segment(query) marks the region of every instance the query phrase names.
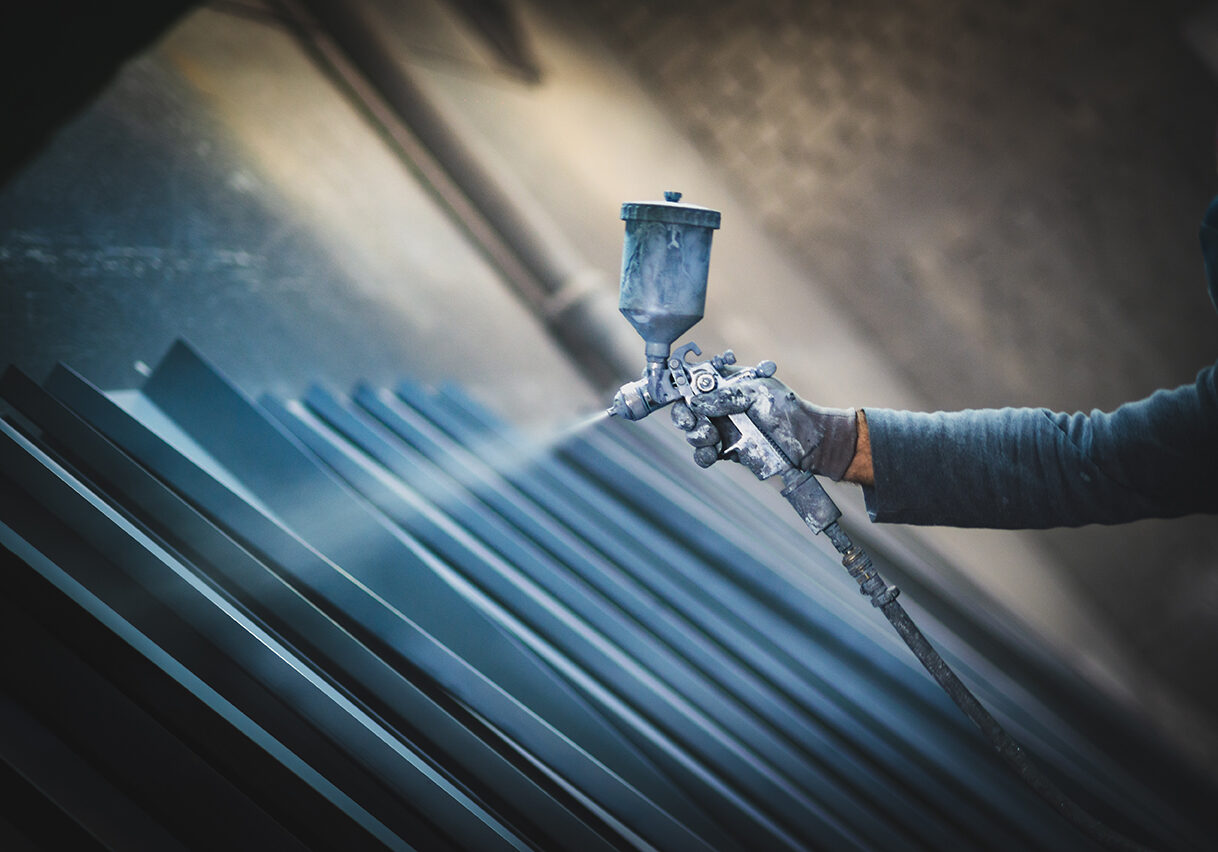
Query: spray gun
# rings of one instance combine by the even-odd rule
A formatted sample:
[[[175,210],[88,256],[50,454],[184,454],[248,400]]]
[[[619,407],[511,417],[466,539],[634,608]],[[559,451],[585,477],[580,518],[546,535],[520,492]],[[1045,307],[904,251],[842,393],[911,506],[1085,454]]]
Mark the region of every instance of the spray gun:
[[[720,226],[720,212],[681,202],[680,192],[666,192],[664,202],[628,202],[622,205],[621,218],[626,222],[619,309],[645,341],[646,366],[640,380],[621,386],[607,413],[628,420],[638,420],[682,398],[685,402],[729,384],[773,376],[777,369],[774,361],[764,361],[754,367],[732,370],[737,360],[731,350],[701,362],[694,361],[702,352],[692,341],[672,351],[672,343],[702,318],[705,308],[712,234]],[[813,475],[802,471],[747,413],[727,415],[729,439],[722,454],[743,464],[762,481],[779,474],[784,484],[783,494],[815,533],[825,532],[836,545],[841,540],[848,551],[853,547],[836,522],[841,513]],[[877,607],[896,597],[898,589],[884,584],[870,567],[870,560],[859,550],[848,567],[858,567],[857,578]]]
[[[664,202],[624,202],[620,217],[626,222],[619,309],[645,341],[646,366],[640,379],[620,387],[607,414],[634,422],[681,399],[687,402],[731,383],[770,377],[777,371],[773,361],[764,361],[754,367],[738,369],[731,350],[698,363],[702,351],[691,341],[672,351],[672,343],[701,319],[705,308],[711,239],[722,218],[718,211],[681,202],[680,192],[664,192]],[[954,702],[975,723],[1012,770],[1055,809],[1085,833],[1110,849],[1146,850],[1086,813],[1031,762],[1023,748],[1010,736],[957,677],[896,600],[900,590],[882,580],[869,557],[839,525],[840,511],[813,474],[802,471],[746,412],[730,415],[720,429],[726,439],[722,456],[739,461],[762,480],[781,475],[784,496],[815,535],[824,533],[842,557],[842,564],[874,606],[881,610],[913,653]]]

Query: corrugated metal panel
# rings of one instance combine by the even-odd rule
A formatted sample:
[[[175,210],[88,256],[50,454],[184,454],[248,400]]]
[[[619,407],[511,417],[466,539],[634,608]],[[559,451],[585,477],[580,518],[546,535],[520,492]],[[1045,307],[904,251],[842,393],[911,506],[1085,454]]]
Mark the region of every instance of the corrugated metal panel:
[[[71,830],[119,848],[183,846],[364,848],[723,849],[1086,848],[1086,842],[1012,778],[839,574],[835,560],[724,477],[701,476],[629,431],[601,426],[537,447],[455,389],[357,387],[349,397],[314,388],[298,399],[248,399],[187,346],[178,344],[138,392],[106,396],[63,367],[41,388],[14,370],[4,375],[3,396],[20,414],[4,430],[0,542],[9,553],[5,632],[34,651],[6,659],[4,716],[25,735],[0,741],[0,759],[37,803],[11,831],[38,839]],[[1197,843],[1206,827],[1189,799],[1167,800],[1062,722],[1048,697],[1030,691],[996,703],[1048,765],[1069,767],[1072,792],[1109,820],[1170,847]],[[40,738],[59,762],[51,773],[20,742]],[[104,813],[81,803],[114,800]]]

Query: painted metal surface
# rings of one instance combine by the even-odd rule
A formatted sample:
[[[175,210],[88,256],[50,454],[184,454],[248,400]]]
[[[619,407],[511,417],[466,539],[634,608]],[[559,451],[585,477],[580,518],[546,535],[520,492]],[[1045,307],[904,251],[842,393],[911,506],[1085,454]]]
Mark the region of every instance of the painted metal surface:
[[[832,559],[727,479],[688,471],[651,440],[604,425],[539,446],[455,388],[357,386],[349,397],[315,387],[298,399],[249,398],[187,346],[178,344],[137,393],[108,396],[62,366],[40,387],[14,370],[0,379],[0,393],[17,414],[0,436],[3,471],[0,530],[13,597],[1,606],[22,609],[4,628],[45,651],[7,667],[6,719],[47,741],[67,783],[42,796],[63,824],[133,849],[141,832],[158,832],[187,845],[204,804],[226,802],[238,817],[212,834],[243,831],[279,848],[732,849],[1087,848],[1086,842],[1011,779],[839,577]],[[1032,738],[1039,756],[1074,768],[1073,782],[1114,821],[1171,849],[1197,843],[1212,816],[1165,800],[1076,729],[1043,680],[995,705]],[[162,765],[141,753],[137,735],[112,741],[108,758],[79,769],[89,739],[133,730],[150,718],[165,750],[193,754],[175,787],[158,785]],[[78,805],[83,790],[115,799],[117,812],[156,812],[157,820],[101,823]],[[93,691],[121,711],[110,720],[50,711],[55,694],[86,702]],[[56,693],[33,676],[39,660],[82,675]],[[0,758],[20,771],[31,759],[11,742],[0,742]],[[197,796],[196,807],[172,806],[174,789]],[[130,766],[117,766],[124,748],[135,749]]]

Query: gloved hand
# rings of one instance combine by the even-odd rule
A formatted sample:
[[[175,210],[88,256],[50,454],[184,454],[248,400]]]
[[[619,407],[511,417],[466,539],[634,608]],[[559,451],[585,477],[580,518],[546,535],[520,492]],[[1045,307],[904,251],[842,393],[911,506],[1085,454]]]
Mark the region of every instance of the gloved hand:
[[[686,440],[695,448],[694,460],[701,467],[708,467],[719,458],[722,448],[733,440],[735,429],[726,418],[730,414],[745,413],[762,429],[799,469],[840,481],[853,459],[857,437],[856,413],[854,409],[827,409],[807,403],[779,380],[772,378],[754,378],[724,385],[710,392],[696,396],[690,405],[678,400],[671,409],[674,425],[687,433]]]

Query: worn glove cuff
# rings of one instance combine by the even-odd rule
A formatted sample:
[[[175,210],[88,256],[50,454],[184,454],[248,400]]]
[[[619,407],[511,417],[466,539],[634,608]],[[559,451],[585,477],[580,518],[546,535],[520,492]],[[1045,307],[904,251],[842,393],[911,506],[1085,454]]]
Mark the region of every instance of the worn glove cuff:
[[[855,453],[857,440],[857,415],[855,409],[827,409],[805,404],[809,411],[809,421],[817,424],[821,433],[819,440],[814,442],[813,448],[799,460],[798,467],[804,471],[827,476],[835,481],[841,480],[852,462]]]

